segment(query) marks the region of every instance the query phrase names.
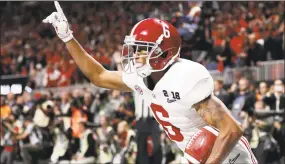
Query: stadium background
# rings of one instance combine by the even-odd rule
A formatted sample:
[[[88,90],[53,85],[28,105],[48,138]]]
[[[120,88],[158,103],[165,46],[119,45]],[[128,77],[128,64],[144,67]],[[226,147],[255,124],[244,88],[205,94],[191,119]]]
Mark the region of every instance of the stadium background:
[[[184,1],[186,2],[60,2],[68,19],[75,37],[90,55],[102,64],[105,68],[113,70],[121,69],[120,62],[120,50],[125,36],[133,25],[144,18],[153,17],[167,20],[176,26],[183,40],[183,45],[181,57],[196,61],[207,67],[210,71],[215,80],[215,94],[222,99],[235,116],[241,123],[252,148],[260,163],[284,162],[285,149],[285,127],[284,110],[285,106],[284,85],[284,57],[285,53],[284,32],[284,1],[260,2],[205,2],[201,3]],[[1,64],[0,68],[1,100],[1,163],[9,163],[9,159],[13,158],[15,163],[21,163],[26,155],[31,157],[32,161],[49,162],[51,155],[56,156],[68,148],[63,159],[68,159],[75,155],[80,146],[78,137],[86,122],[78,124],[78,120],[87,120],[87,128],[92,130],[93,138],[91,154],[95,156],[97,163],[110,163],[118,153],[125,154],[129,163],[135,163],[137,150],[135,140],[129,140],[129,135],[135,136],[135,112],[133,95],[117,91],[98,88],[91,84],[78,68],[51,26],[41,23],[43,19],[55,10],[52,2],[1,2]],[[161,131],[161,144],[163,148],[163,162],[170,161],[177,163],[180,159],[181,153]],[[27,146],[35,144],[37,152],[30,151]],[[149,156],[151,156],[151,139],[148,143]],[[32,135],[39,133],[42,138]],[[64,148],[60,143],[66,143]],[[38,139],[38,143],[31,142]],[[20,135],[27,132],[26,136]],[[91,157],[87,152],[86,156]]]

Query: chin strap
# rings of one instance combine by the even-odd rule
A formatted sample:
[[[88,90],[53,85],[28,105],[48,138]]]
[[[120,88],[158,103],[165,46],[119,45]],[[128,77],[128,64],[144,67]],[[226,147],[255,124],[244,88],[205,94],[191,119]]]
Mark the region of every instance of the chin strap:
[[[152,73],[151,69],[152,70],[151,66],[150,68],[146,63],[143,67],[136,69],[137,74],[141,77],[144,78],[150,75]]]

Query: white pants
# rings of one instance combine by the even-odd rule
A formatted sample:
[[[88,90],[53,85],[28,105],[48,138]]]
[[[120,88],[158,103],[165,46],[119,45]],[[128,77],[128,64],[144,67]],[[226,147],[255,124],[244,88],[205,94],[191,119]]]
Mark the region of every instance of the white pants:
[[[256,164],[258,163],[254,155],[246,138],[242,136],[238,142],[232,150],[227,157],[222,163],[225,164]],[[187,163],[200,163],[197,161],[189,155],[184,152],[184,158],[185,158],[189,161],[191,161]],[[206,127],[204,127],[215,135],[216,135],[217,137],[219,132],[215,129],[209,126]]]

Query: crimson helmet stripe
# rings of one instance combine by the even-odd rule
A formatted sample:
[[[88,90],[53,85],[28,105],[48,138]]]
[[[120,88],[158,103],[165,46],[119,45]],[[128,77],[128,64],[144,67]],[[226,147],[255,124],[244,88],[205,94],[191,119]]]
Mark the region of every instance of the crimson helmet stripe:
[[[138,25],[144,21],[145,20],[147,19],[144,19],[140,21],[132,28],[130,35],[131,36],[132,36],[134,32]]]

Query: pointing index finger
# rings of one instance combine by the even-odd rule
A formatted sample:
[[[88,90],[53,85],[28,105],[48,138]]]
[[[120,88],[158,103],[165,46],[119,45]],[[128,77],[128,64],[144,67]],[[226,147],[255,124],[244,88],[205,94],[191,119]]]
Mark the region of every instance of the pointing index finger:
[[[55,6],[58,13],[65,21],[66,19],[66,18],[60,5],[58,2],[59,1],[54,1]]]

